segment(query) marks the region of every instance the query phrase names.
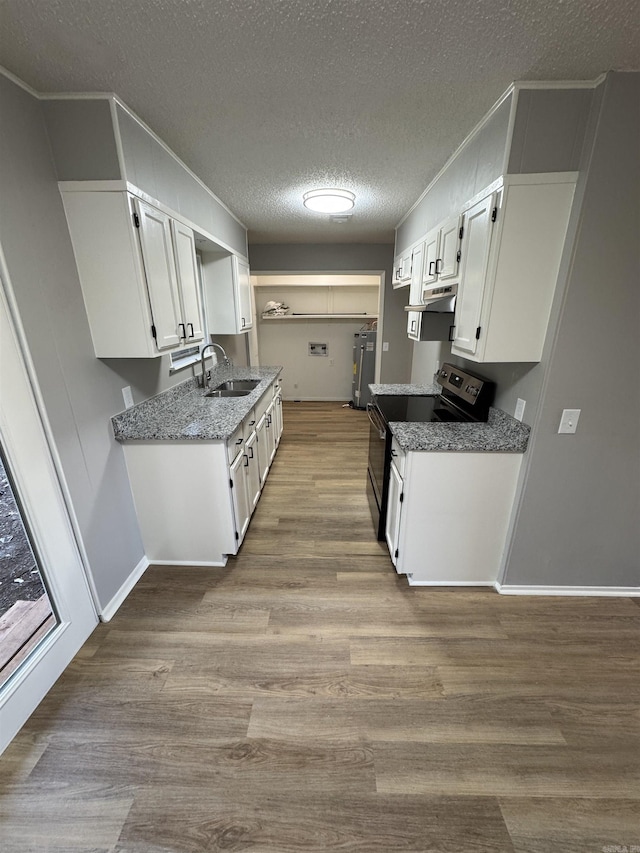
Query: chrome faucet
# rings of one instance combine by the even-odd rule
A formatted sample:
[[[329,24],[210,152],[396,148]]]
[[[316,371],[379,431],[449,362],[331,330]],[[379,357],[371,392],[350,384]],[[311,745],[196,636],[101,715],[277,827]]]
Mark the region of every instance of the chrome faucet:
[[[204,346],[201,352],[202,382],[201,386],[204,390],[208,390],[208,382],[207,373],[205,370],[205,357],[206,351],[210,348],[218,348],[222,353],[225,363],[230,366],[232,365],[231,359],[227,355],[224,349],[219,343],[211,342]]]

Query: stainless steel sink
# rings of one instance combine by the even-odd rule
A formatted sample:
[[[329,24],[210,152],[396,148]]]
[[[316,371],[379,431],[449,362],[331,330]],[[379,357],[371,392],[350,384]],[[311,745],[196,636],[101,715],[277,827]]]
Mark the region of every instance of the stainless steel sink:
[[[205,393],[204,397],[227,397],[225,398],[234,397],[241,397],[246,396],[251,393],[251,389],[234,389],[216,388],[218,389],[211,390]]]
[[[231,380],[221,383],[215,387],[214,391],[250,391],[256,388],[261,381],[260,379],[237,379],[235,380]]]

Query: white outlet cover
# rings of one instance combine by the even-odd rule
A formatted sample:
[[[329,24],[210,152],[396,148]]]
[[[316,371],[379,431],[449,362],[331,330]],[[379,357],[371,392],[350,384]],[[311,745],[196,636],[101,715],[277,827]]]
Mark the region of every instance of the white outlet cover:
[[[134,402],[132,394],[131,387],[127,386],[122,389],[122,393],[125,406],[127,409],[134,406]]]
[[[526,401],[518,397],[516,405],[514,416],[516,420],[522,421],[525,409]]]
[[[560,424],[558,429],[558,433],[563,434],[575,434],[581,410],[579,409],[564,409],[562,413]]]
[[[389,343],[388,341],[384,341],[382,347],[383,352],[385,352],[389,351]]]

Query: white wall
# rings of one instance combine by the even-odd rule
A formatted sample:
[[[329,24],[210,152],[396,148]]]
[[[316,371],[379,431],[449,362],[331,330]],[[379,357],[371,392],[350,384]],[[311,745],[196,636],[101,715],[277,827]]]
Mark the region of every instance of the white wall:
[[[265,365],[283,365],[283,398],[301,400],[341,400],[348,401],[351,397],[351,387],[353,372],[353,336],[363,325],[358,321],[332,320],[325,321],[281,320],[260,321],[259,332],[260,364]],[[329,356],[309,356],[308,351],[309,342],[327,343]]]

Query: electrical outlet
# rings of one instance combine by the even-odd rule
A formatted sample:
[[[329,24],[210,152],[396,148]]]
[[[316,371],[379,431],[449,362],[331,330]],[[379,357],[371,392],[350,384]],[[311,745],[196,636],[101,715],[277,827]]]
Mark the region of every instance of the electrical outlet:
[[[122,393],[125,406],[127,409],[134,406],[134,402],[132,394],[131,387],[127,386],[122,389]]]
[[[382,346],[382,351],[385,352],[389,351],[389,342],[385,341]]]
[[[514,414],[514,418],[522,422],[525,408],[526,401],[518,397],[517,401]]]
[[[564,409],[562,413],[561,421],[558,429],[558,433],[563,434],[572,434],[576,432],[577,425],[581,410],[579,409]]]
[[[333,367],[335,366],[335,359],[331,358],[329,361],[330,366]]]

